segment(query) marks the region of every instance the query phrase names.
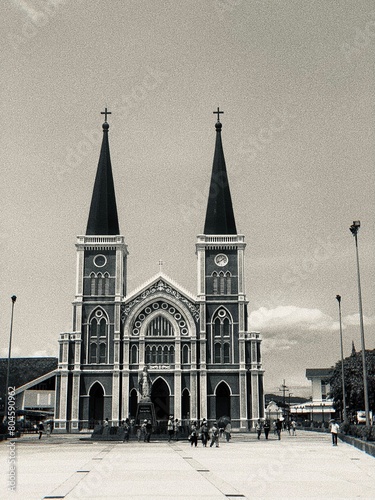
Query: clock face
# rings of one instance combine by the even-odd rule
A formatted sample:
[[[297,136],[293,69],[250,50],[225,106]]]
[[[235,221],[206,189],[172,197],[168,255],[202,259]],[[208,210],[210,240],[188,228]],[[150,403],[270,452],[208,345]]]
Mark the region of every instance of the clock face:
[[[216,265],[222,267],[228,264],[228,259],[227,255],[223,254],[219,254],[217,255],[216,255],[214,260]]]
[[[107,260],[105,256],[100,254],[95,256],[93,261],[95,266],[98,267],[103,267],[107,262]]]

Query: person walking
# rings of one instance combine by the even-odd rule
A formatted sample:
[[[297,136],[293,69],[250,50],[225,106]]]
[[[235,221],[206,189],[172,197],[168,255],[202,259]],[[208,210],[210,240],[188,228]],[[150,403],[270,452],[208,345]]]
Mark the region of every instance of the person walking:
[[[296,436],[296,424],[295,420],[292,420],[291,425],[292,431],[292,435],[295,436]]]
[[[40,421],[38,427],[39,438],[38,439],[40,440],[44,431],[44,425],[42,421]]]
[[[177,442],[179,438],[179,430],[180,424],[178,418],[176,418],[174,422],[174,437]]]
[[[214,447],[213,446],[215,443],[216,447],[219,447],[219,430],[215,421],[211,429],[211,440],[210,447]]]
[[[278,438],[279,441],[281,438],[281,433],[283,425],[283,422],[278,418],[276,422],[276,430]]]
[[[192,447],[193,445],[196,447],[197,447],[198,437],[197,427],[197,423],[198,422],[194,421],[191,426],[190,439],[190,443]]]
[[[330,430],[332,437],[332,444],[333,446],[337,446],[337,436],[339,429],[339,424],[335,421],[337,420],[332,420],[330,423]]]
[[[51,425],[49,421],[46,426],[46,437],[49,438],[51,434]]]
[[[229,442],[231,438],[231,424],[229,421],[225,427],[224,431],[227,443],[228,442]]]
[[[263,430],[264,428],[265,439],[268,440],[268,436],[270,431],[270,422],[267,418],[264,423]]]
[[[256,424],[256,427],[257,439],[260,440],[260,438],[262,431],[262,426],[261,421],[259,418]]]
[[[152,425],[151,420],[146,420],[145,429],[145,437],[144,442],[146,442],[150,443],[150,439],[152,432]]]
[[[173,417],[171,414],[167,423],[168,441],[169,443],[172,439],[174,434],[174,426]]]
[[[203,447],[206,447],[209,438],[208,431],[208,427],[206,419],[204,418],[202,422],[201,428],[200,430],[202,442]]]

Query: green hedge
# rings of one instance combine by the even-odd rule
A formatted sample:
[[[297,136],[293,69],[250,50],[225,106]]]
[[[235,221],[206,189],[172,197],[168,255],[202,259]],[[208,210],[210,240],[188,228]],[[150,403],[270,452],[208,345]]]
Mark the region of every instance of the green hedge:
[[[367,441],[375,441],[375,426],[359,425],[354,425],[346,423],[342,423],[340,427],[341,432],[348,435]]]

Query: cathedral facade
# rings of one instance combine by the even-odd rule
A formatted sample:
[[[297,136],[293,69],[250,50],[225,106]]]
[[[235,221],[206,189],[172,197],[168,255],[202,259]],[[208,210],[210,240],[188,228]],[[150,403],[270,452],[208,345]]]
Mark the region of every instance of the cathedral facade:
[[[215,149],[204,229],[196,241],[198,279],[196,296],[187,291],[161,272],[134,291],[127,292],[127,244],[120,233],[108,139],[109,124],[103,123],[103,138],[87,226],[86,234],[77,238],[77,273],[72,332],[60,334],[58,370],[56,380],[55,432],[80,432],[107,418],[114,426],[126,418],[134,419],[140,397],[139,377],[146,367],[151,381],[151,399],[154,404],[157,420],[163,422],[171,415],[183,422],[205,418],[212,421],[225,415],[230,417],[233,429],[246,430],[252,428],[264,412],[263,377],[260,333],[248,331],[248,321],[244,274],[245,237],[237,232],[221,138],[222,125],[217,116]]]

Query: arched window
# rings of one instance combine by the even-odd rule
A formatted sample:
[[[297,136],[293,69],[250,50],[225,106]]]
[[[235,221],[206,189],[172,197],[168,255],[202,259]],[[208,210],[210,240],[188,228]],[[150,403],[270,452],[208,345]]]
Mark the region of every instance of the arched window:
[[[110,279],[109,274],[107,271],[104,275],[104,293],[105,295],[109,295],[109,289]]]
[[[190,360],[190,354],[188,345],[184,345],[182,349],[182,363],[185,364],[189,364]]]
[[[175,360],[175,353],[174,346],[171,346],[170,349],[170,354],[169,356],[170,360],[170,364],[174,364]]]
[[[152,349],[152,363],[155,364],[157,363],[157,351],[156,346],[153,346]]]
[[[133,345],[131,349],[131,363],[133,364],[137,364],[138,362],[138,347],[135,345]],[[147,357],[147,347],[146,349],[146,359]],[[148,352],[149,354],[149,350],[148,348]],[[147,364],[147,361],[146,362]]]
[[[225,276],[226,276],[226,288],[227,288],[226,292],[227,294],[231,294],[232,293],[231,290],[231,273],[229,272],[227,272]]]
[[[145,362],[146,364],[150,364],[151,362],[151,349],[149,345],[147,346],[146,347],[145,358]]]
[[[97,295],[102,295],[103,293],[103,278],[102,273],[98,273],[97,276]]]
[[[231,318],[228,311],[222,306],[214,315],[212,322],[213,349],[212,362],[217,363],[231,363],[231,347],[232,325]]]
[[[104,343],[100,343],[99,350],[99,363],[105,363],[106,361],[106,344]]]
[[[90,289],[91,295],[95,295],[96,282],[96,278],[94,273],[91,273],[90,276]]]
[[[213,294],[218,294],[218,275],[216,271],[215,270],[212,274],[213,280]]]
[[[221,323],[219,318],[216,318],[215,322],[214,320],[214,336],[216,337],[220,337],[221,335]]]
[[[219,273],[220,289],[220,294],[223,295],[225,294],[225,282],[224,273],[222,272]]]
[[[106,333],[107,327],[106,321],[103,317],[100,321],[98,327],[99,325],[98,331],[99,329],[99,336],[102,337],[106,336],[107,331]]]
[[[169,362],[169,355],[168,357],[169,351],[167,346],[164,346],[163,351],[163,363],[166,364]]]
[[[157,359],[157,363],[160,364],[162,363],[163,355],[162,348],[160,345],[158,348]]]

